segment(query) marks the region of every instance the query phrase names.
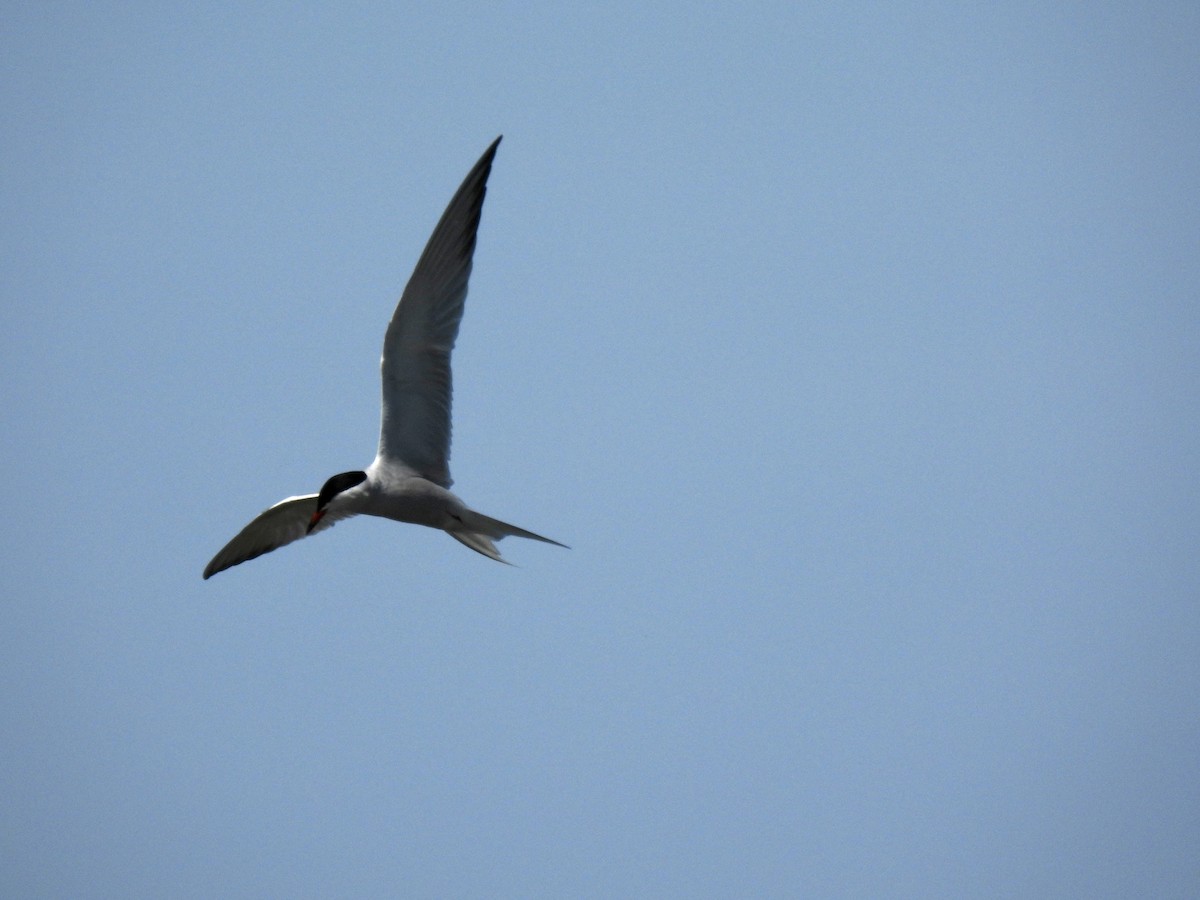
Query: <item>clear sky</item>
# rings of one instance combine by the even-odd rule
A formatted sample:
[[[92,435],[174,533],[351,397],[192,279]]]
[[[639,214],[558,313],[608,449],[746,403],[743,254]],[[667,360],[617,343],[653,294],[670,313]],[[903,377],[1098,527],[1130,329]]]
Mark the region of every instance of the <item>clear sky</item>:
[[[1200,885],[1200,8],[1194,3],[560,4],[446,2],[407,12],[401,4],[6,4],[0,15],[0,356],[4,501],[0,618],[0,894],[9,897],[1197,897]],[[571,551],[510,538],[505,568],[428,529],[361,518],[202,582],[206,561],[261,508],[371,461],[378,435],[378,351],[395,302],[437,217],[478,155],[501,132],[455,364],[455,488],[474,508],[573,545]]]

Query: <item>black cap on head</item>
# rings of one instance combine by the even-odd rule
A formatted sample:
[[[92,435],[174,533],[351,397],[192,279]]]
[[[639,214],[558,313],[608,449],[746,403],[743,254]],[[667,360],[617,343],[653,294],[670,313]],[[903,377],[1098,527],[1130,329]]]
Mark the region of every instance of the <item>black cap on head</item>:
[[[318,497],[317,510],[324,510],[333,497],[365,481],[367,477],[365,471],[353,471],[338,474],[329,478],[320,490]]]

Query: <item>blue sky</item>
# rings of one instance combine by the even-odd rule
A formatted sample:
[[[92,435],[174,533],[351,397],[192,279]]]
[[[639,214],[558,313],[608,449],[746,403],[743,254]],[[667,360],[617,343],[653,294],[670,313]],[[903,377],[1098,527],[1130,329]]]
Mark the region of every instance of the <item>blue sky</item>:
[[[0,894],[27,897],[1196,896],[1200,891],[1200,427],[1200,15],[1195,4],[772,4],[488,4],[206,7],[10,4],[0,15],[0,249],[5,564],[0,579]],[[445,203],[482,150],[501,132],[455,364],[455,488],[474,508],[573,545],[571,551],[509,539],[504,568],[427,529],[362,518],[202,582],[207,559],[262,507],[371,461],[377,437],[379,344],[396,299]]]

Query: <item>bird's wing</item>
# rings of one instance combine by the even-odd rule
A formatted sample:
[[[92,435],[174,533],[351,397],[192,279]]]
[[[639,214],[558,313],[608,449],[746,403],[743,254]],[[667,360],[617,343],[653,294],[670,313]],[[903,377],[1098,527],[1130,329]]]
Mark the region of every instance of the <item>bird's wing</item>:
[[[449,465],[452,381],[450,359],[462,318],[486,184],[500,137],[497,138],[474,166],[450,202],[432,234],[408,282],[386,332],[381,363],[382,385],[381,431],[378,454],[381,461],[404,466],[440,486],[450,487]]]
[[[203,572],[203,578],[207,579],[219,572],[269,552],[306,536],[309,523],[317,507],[318,494],[308,494],[286,498],[267,509],[248,524],[213,557]],[[311,532],[317,533],[354,514],[328,512]]]

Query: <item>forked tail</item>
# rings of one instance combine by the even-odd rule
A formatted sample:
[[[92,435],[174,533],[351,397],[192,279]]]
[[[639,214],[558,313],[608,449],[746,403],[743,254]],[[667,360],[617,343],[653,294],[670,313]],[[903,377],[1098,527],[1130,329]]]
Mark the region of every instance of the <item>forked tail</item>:
[[[470,510],[466,510],[460,515],[462,527],[447,531],[454,538],[466,546],[494,560],[508,564],[501,556],[494,543],[508,536],[517,536],[567,548],[567,545]]]

